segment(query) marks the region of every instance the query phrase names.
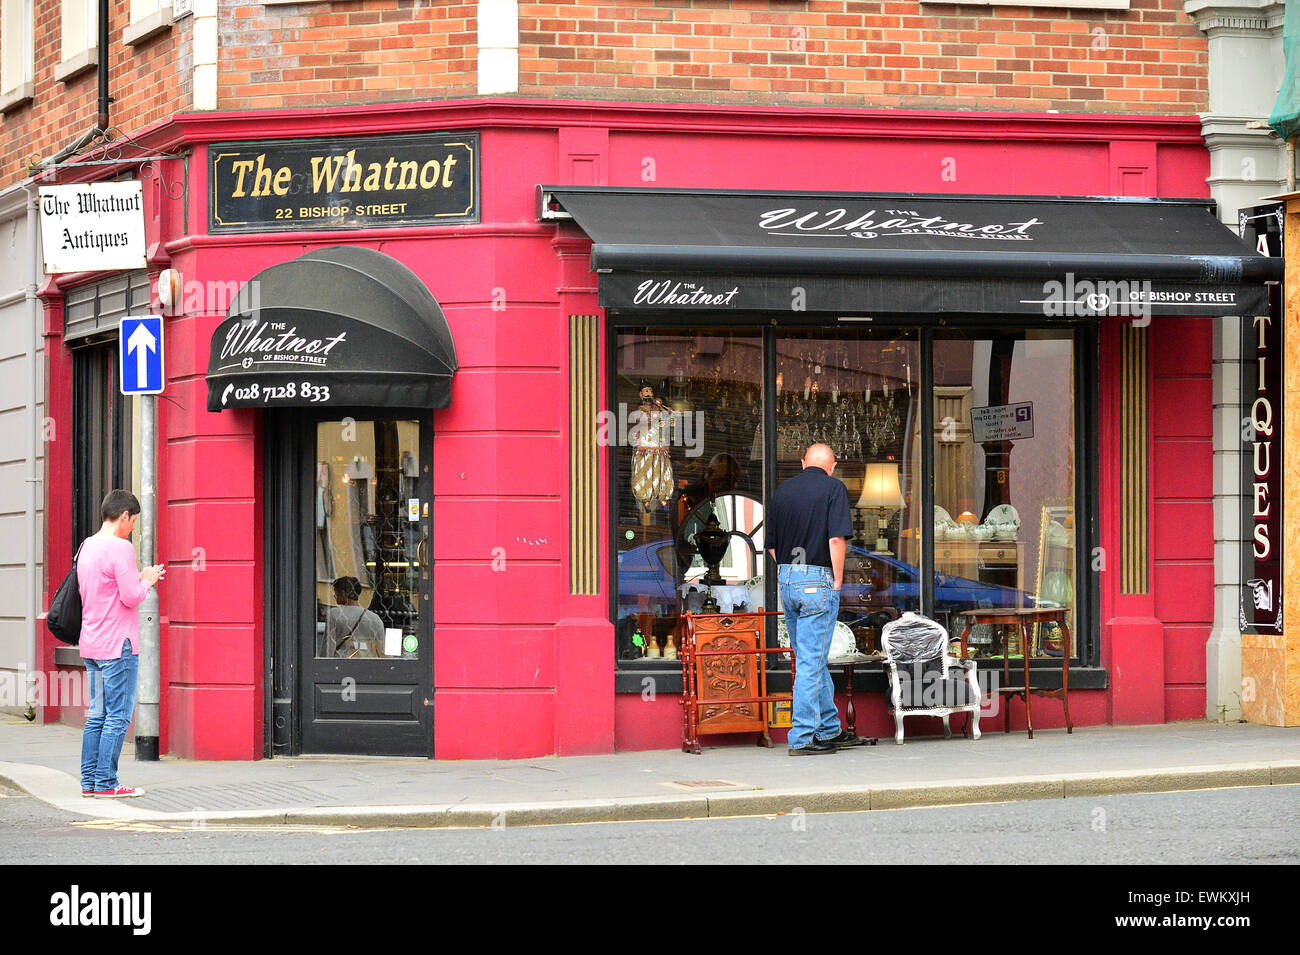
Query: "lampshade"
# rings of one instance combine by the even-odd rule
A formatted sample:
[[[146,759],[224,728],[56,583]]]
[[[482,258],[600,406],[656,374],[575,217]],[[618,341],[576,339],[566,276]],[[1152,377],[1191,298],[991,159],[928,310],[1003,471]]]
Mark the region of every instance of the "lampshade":
[[[874,507],[881,508],[900,507],[904,505],[899,482],[899,466],[895,463],[868,463],[866,467],[861,494],[856,506],[860,508]]]

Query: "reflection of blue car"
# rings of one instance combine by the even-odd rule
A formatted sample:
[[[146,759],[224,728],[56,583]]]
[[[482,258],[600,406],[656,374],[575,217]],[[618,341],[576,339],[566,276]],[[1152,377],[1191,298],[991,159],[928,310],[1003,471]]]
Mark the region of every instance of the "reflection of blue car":
[[[870,552],[850,544],[847,549],[845,577],[841,591],[841,608],[843,612],[869,614],[874,608],[920,611],[920,569],[893,556]],[[661,616],[674,616],[682,612],[673,572],[674,558],[670,540],[664,539],[633,548],[618,555],[618,602],[619,618],[638,612],[649,612]],[[950,614],[973,608],[1006,608],[1035,605],[1035,597],[1008,586],[936,573],[935,584],[936,611],[940,614]]]

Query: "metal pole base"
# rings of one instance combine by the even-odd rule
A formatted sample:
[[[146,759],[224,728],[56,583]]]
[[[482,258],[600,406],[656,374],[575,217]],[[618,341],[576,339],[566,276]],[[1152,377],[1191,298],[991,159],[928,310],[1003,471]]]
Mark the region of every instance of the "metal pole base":
[[[134,749],[136,761],[159,761],[159,738],[155,736],[136,736]]]

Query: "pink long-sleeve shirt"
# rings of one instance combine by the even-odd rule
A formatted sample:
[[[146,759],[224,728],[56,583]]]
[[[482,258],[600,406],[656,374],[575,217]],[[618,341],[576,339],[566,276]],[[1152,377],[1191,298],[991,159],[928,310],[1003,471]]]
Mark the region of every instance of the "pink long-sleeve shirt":
[[[148,592],[148,586],[141,580],[133,545],[126,539],[96,535],[86,539],[77,560],[78,584],[82,602],[82,625],[79,647],[82,658],[99,660],[116,659],[121,656],[123,641],[130,640],[133,654],[139,652],[137,607]]]

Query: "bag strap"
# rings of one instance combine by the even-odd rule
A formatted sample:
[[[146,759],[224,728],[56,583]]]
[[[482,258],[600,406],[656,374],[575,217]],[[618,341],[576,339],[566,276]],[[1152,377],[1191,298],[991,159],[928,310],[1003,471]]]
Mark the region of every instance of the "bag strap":
[[[345,636],[337,640],[335,648],[336,653],[352,635],[358,627],[361,620],[367,611],[363,608],[360,608],[362,612],[352,626],[352,627]]]

